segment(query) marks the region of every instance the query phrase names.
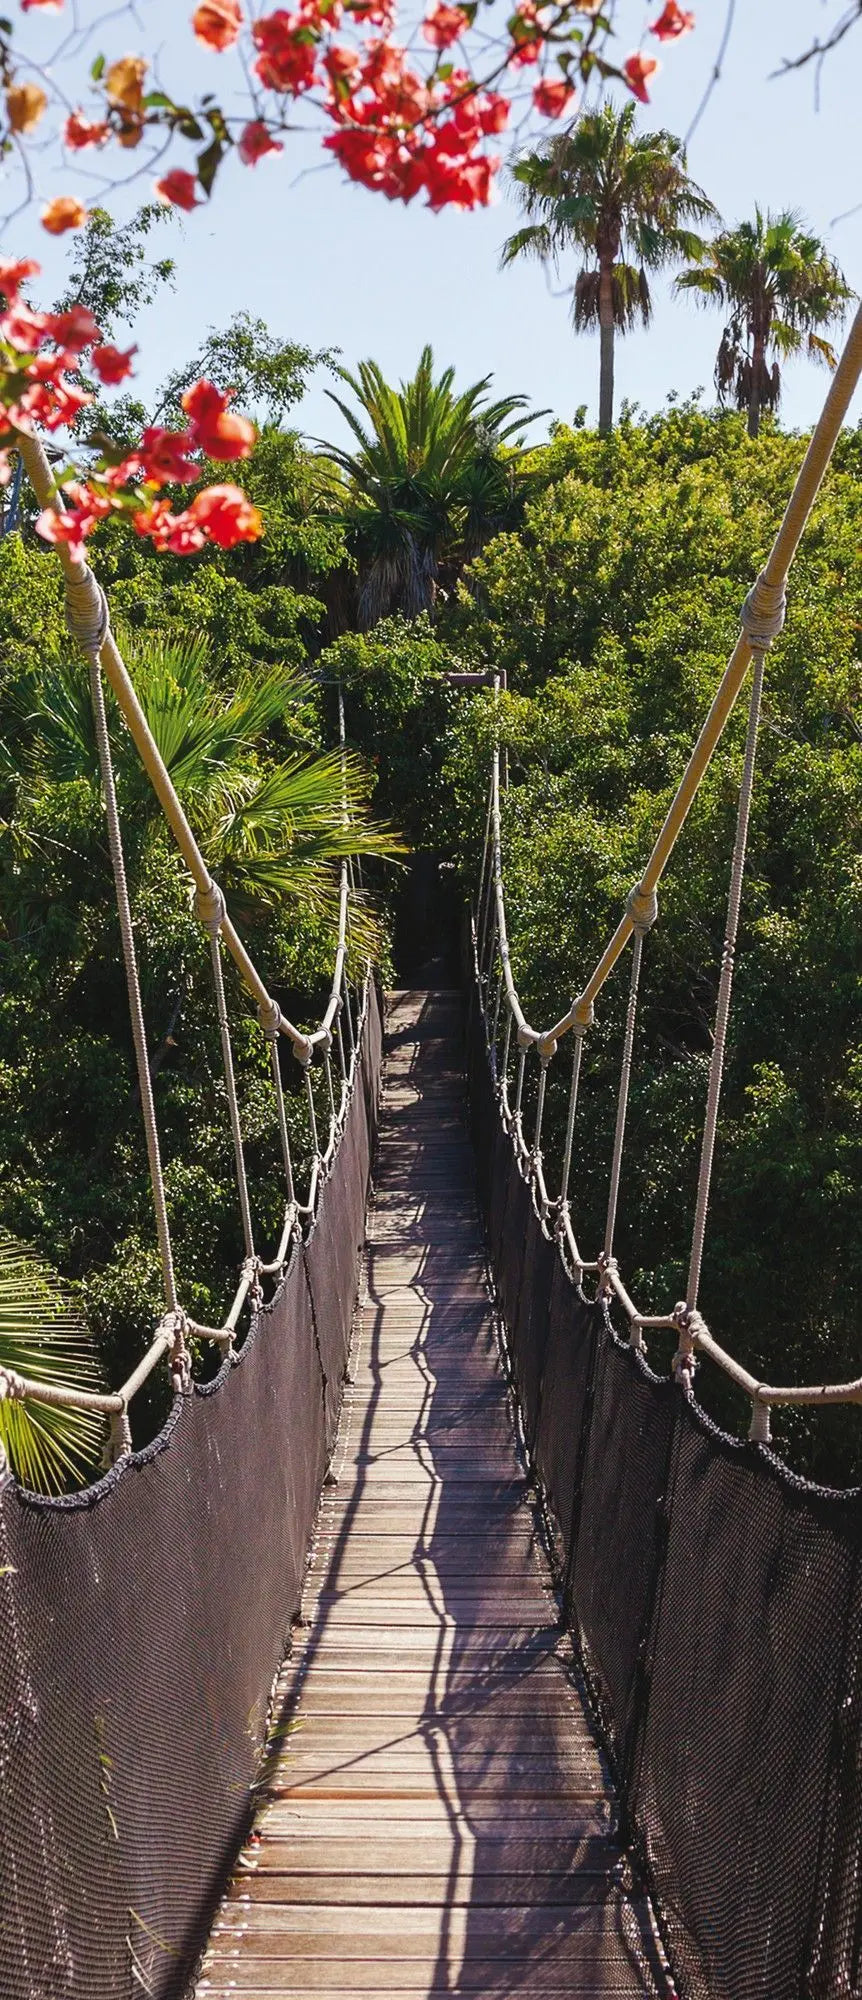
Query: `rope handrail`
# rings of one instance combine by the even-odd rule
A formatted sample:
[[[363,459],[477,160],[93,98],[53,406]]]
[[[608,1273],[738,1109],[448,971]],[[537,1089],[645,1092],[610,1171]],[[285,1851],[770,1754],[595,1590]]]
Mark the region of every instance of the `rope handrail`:
[[[315,1215],[320,1191],[334,1159],[356,1083],[369,996],[370,960],[352,1006],[348,959],[352,881],[348,858],[341,859],[336,950],[326,1006],[318,1026],[308,1032],[300,1030],[283,1014],[231,920],[224,893],[207,866],[111,630],[105,595],[84,558],[62,541],[56,546],[66,583],[66,613],[69,630],[88,660],[99,756],[166,1307],[150,1347],[118,1391],[80,1391],[72,1384],[46,1384],[0,1367],[0,1397],[104,1413],[110,1422],[106,1464],[132,1450],[127,1407],[163,1359],[168,1356],[174,1391],[189,1391],[192,1380],[186,1336],[212,1341],[231,1354],[243,1305],[261,1300],[261,1278],[281,1276],[294,1238]],[[221,1327],[211,1327],[186,1315],[178,1301],[164,1184],[102,680],[103,671],[193,885],[195,911],[209,935],[218,1024],[245,1251],[239,1283]],[[222,962],[223,945],[234,962],[271,1051],[271,1067],[287,1197],[283,1224],[275,1256],[267,1261],[256,1253]],[[297,1200],[277,1043],[286,1037],[304,1071],[312,1150],[308,1199]],[[50,464],[37,437],[21,432],[18,437],[21,459],[40,507],[58,502]],[[329,1114],[325,1145],[320,1140],[311,1071],[316,1054],[322,1054]],[[331,1063],[332,1047],[337,1047],[340,1082],[337,1102]],[[339,737],[343,755],[345,743],[343,700],[339,690]]]
[[[640,878],[628,895],[625,910],[583,987],[559,1019],[547,1028],[536,1028],[527,1018],[512,970],[502,857],[500,735],[493,749],[485,842],[474,919],[475,968],[489,1054],[502,1117],[543,1227],[554,1233],[578,1283],[588,1271],[597,1275],[600,1297],[617,1299],[629,1321],[631,1345],[641,1349],[646,1328],[667,1328],[678,1335],[671,1371],[690,1394],[697,1354],[708,1357],[751,1399],[751,1437],[762,1443],[769,1441],[769,1409],[776,1404],[862,1403],[862,1381],[781,1387],[759,1381],[714,1340],[697,1307],[725,1052],[755,764],[766,651],[784,627],[786,580],[862,371],[862,309],[860,305],[767,560],[740,611],[740,634]],[[658,915],[657,888],[753,664],[748,728],[739,797],[687,1285],[687,1298],[665,1314],[641,1315],[623,1283],[613,1252],[644,940]],[[633,945],[631,983],[625,1021],[604,1245],[593,1261],[582,1257],[574,1231],[568,1196],[584,1039],[594,1019],[594,1004],[631,938]],[[572,1067],[559,1197],[550,1198],[540,1151],[548,1066],[567,1031],[573,1031]],[[540,1058],[532,1145],[523,1134],[526,1061],[532,1052]],[[509,1097],[509,1065],[513,1027],[519,1049],[514,1100]],[[504,1015],[503,1053],[498,1061],[501,1008]]]

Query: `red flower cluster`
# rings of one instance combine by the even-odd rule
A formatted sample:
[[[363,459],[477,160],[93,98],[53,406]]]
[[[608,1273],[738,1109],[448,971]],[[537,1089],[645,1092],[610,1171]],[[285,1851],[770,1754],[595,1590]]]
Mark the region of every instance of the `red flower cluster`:
[[[299,12],[291,14],[283,8],[257,21],[252,28],[252,41],[259,52],[254,67],[255,73],[263,85],[278,92],[298,95],[312,87],[317,80],[317,55],[319,36],[319,17],[317,8],[301,6]]]
[[[70,479],[62,484],[63,503],[45,508],[37,524],[43,538],[79,549],[100,522],[116,511],[130,515],[139,533],[151,536],[158,546],[186,553],[213,541],[224,549],[262,534],[261,516],[237,486],[203,487],[184,512],[175,516],[158,496],[164,485],[197,483],[203,472],[199,455],[228,462],[250,457],[256,437],[254,424],[231,408],[232,394],[203,379],[192,385],[182,398],[188,429],[174,432],[158,425],[145,428],[136,451],[84,480]],[[67,424],[94,399],[70,377],[70,370],[79,371],[87,349],[94,373],[104,384],[118,384],[130,375],[134,351],[103,343],[93,313],[80,304],[58,313],[35,311],[22,296],[21,286],[40,269],[34,261],[0,261],[0,339],[5,353],[0,365],[0,431],[30,431],[37,424],[50,432]],[[0,451],[0,484],[8,474],[8,462]]]
[[[408,202],[423,191],[432,209],[453,206],[469,209],[488,202],[499,159],[482,151],[484,139],[503,130],[509,115],[509,102],[498,93],[478,91],[467,70],[453,70],[444,81],[427,85],[408,64],[404,49],[383,38],[369,44],[366,59],[333,84],[329,111],[340,128],[324,141],[352,178],[392,199]]]
[[[257,540],[263,532],[260,514],[239,488],[231,484],[204,487],[194,498],[188,509],[174,516],[164,502],[158,502],[135,515],[134,524],[138,533],[152,539],[156,548],[179,554],[194,553],[210,540],[223,549],[232,548],[240,542]]]

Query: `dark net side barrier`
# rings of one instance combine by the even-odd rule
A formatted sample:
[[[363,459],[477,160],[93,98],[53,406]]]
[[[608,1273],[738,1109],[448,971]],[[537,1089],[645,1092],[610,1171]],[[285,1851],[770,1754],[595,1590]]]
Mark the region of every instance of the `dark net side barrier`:
[[[861,2000],[862,1968],[862,1493],[829,1494],[796,1477],[763,1447],[731,1439],[615,1334],[603,1306],[585,1301],[541,1228],[500,1118],[488,1064],[484,1025],[473,994],[468,1047],[471,1114],[490,1251],[530,1448],[565,1552],[569,1610],[618,1773],[623,1822],[652,1889],[680,2000]]]
[[[262,1748],[271,1683],[289,1642],[347,1357],[376,1109],[381,1040],[379,1004],[372,988],[357,1082],[344,1135],[306,1248],[295,1251],[273,1303],[261,1311],[239,1356],[211,1383],[178,1400],[161,1435],[84,1494],[51,1503],[25,1495],[8,1479],[0,1492],[0,1779],[0,1996],[10,2000],[176,2000],[204,1943],[217,1895],[248,1821],[249,1793]]]

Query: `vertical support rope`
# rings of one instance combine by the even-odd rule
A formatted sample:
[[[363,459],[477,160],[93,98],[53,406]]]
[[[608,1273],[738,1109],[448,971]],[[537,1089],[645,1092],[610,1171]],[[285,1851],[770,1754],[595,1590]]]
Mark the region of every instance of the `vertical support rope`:
[[[560,1208],[565,1211],[568,1201],[568,1191],[572,1159],[573,1141],[578,1098],[580,1073],[584,1035],[584,1029],[575,1028],[573,1036],[572,1066],[560,1198]]]
[[[331,1142],[334,1142],[337,1131],[338,1121],[338,1114],[336,1108],[332,1072],[330,1048],[324,1044],[324,1065],[330,1109],[331,1127]]]
[[[350,1004],[350,992],[346,964],[343,971],[344,1009],[346,1018],[350,1056],[351,1062],[355,1054],[356,1045],[354,1031],[354,1027]]]
[[[644,937],[645,933],[643,927],[637,927],[633,935],[633,950],[630,985],[621,1062],[619,1087],[604,1246],[605,1259],[609,1260],[613,1254],[613,1243],[618,1203],[631,1075]]]
[[[727,1035],[749,824],[762,696],[766,647],[760,646],[753,653],[754,666],[744,761],[740,790],[713,1041],[686,1296],[686,1305],[690,1312],[696,1309],[701,1272],[720,1098],[725,1059]]]
[[[278,1125],[285,1176],[288,1205],[295,1206],[295,1193],[289,1135],[278,1049],[279,1031],[277,1018],[265,1017],[263,1010],[259,1010],[259,1018],[262,1031],[269,1044]]]
[[[246,1258],[254,1260],[253,1232],[238,1099],[220,945],[220,928],[224,910],[224,901],[219,890],[209,899],[195,898],[196,912],[209,929],[214,986],[232,1138]]]
[[[504,1109],[507,1109],[508,1075],[513,1017],[507,1001],[503,1054],[500,1070],[500,1083],[501,1093]]]
[[[533,1142],[531,1153],[531,1160],[534,1164],[540,1159],[541,1137],[546,1091],[548,1066],[551,1059],[551,1052],[541,1053],[540,1060],[540,1069],[537,1098],[535,1126]]]
[[[311,1076],[311,1062],[303,1065],[304,1069],[314,1160],[320,1161],[320,1152],[315,1104]]]
[[[157,1124],[147,1046],[134,937],[99,657],[100,647],[95,645],[88,653],[90,687],[106,815],[108,837],[122,945],[127,990],[166,1307],[171,1314],[179,1311]]]

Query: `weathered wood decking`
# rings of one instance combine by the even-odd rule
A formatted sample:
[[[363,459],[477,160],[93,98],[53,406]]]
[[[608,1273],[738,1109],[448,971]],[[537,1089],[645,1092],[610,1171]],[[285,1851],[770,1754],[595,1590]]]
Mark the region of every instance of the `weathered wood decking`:
[[[285,1713],[296,1720],[283,1739],[258,1833],[246,1851],[218,1918],[197,1992],[202,2000],[277,1994],[348,2000],[355,1995],[605,1996],[666,1993],[644,1910],[626,1896],[619,1852],[612,1843],[613,1801],[573,1676],[524,1482],[489,1308],[463,1112],[456,995],[404,992],[392,998],[376,1196],[368,1221],[367,1289],[336,1461],[341,1480],[325,1497],[305,1608],[311,1622],[284,1674]]]

